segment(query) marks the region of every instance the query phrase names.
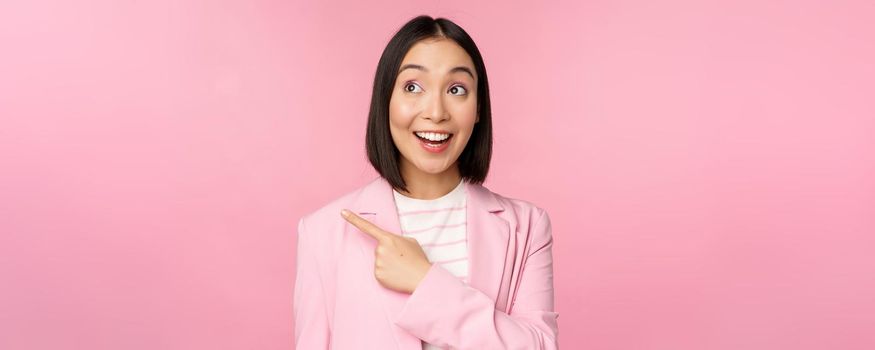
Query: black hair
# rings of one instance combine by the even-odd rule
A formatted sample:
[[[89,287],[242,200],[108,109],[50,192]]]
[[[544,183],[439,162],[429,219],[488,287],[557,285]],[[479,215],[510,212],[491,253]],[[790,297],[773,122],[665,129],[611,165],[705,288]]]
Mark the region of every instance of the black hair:
[[[477,79],[477,113],[479,120],[474,126],[472,134],[458,160],[459,171],[462,179],[471,183],[480,184],[484,182],[488,173],[492,149],[492,134],[491,111],[487,75],[482,57],[474,42],[464,29],[448,19],[422,15],[412,19],[402,26],[391,39],[384,50],[378,64],[375,76],[366,132],[366,148],[369,161],[379,174],[395,188],[407,191],[406,184],[400,173],[399,161],[400,153],[393,141],[389,128],[389,104],[401,62],[408,51],[414,44],[424,39],[435,38],[444,38],[452,40],[464,49],[473,61]]]

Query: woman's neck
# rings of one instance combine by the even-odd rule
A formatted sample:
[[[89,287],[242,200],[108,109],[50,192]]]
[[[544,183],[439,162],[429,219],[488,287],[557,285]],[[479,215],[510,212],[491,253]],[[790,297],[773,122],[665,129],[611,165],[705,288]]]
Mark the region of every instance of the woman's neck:
[[[445,171],[438,174],[434,174],[423,172],[411,164],[406,164],[409,166],[402,166],[401,172],[407,188],[407,191],[396,190],[401,194],[410,198],[427,200],[439,198],[449,193],[459,185],[461,178],[456,162]]]

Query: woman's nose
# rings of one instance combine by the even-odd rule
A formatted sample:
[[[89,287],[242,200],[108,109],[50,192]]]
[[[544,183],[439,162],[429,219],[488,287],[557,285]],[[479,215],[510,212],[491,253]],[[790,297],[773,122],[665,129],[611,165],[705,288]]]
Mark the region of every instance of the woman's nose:
[[[428,102],[428,106],[424,114],[425,118],[431,120],[436,123],[449,118],[449,116],[446,111],[444,104],[443,94],[435,94],[430,97]]]

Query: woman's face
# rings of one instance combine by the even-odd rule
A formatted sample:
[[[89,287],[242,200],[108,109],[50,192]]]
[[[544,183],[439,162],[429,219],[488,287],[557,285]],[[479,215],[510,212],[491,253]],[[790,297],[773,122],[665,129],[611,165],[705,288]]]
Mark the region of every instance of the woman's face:
[[[394,142],[401,154],[401,173],[421,172],[432,174],[439,174],[454,166],[456,161],[464,149],[479,118],[477,114],[477,78],[472,60],[465,50],[453,41],[441,38],[423,40],[413,45],[401,62],[399,73],[394,85],[389,105],[390,131]]]

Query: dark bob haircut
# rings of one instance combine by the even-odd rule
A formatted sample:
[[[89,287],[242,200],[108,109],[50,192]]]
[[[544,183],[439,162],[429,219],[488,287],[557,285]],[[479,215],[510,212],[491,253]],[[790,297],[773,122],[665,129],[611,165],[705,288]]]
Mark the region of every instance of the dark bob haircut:
[[[482,57],[472,38],[458,25],[447,19],[422,15],[412,19],[402,26],[389,42],[383,52],[378,64],[375,76],[366,133],[366,148],[369,161],[379,174],[395,188],[407,191],[406,184],[400,173],[399,161],[400,153],[393,141],[389,128],[389,105],[400,64],[410,48],[419,41],[432,38],[445,38],[453,41],[463,48],[472,59],[478,80],[477,87],[477,114],[479,118],[473,129],[471,137],[457,160],[461,177],[471,183],[480,184],[484,182],[488,173],[492,150],[492,134],[491,111],[487,75]]]

